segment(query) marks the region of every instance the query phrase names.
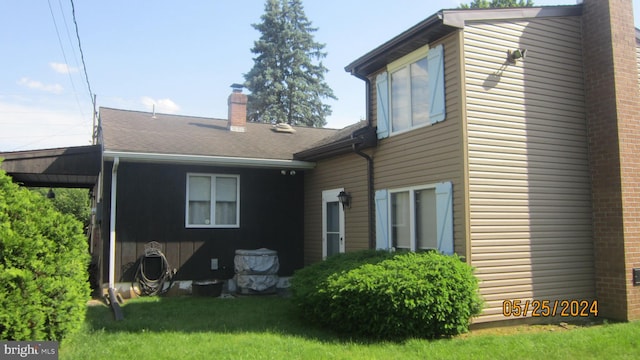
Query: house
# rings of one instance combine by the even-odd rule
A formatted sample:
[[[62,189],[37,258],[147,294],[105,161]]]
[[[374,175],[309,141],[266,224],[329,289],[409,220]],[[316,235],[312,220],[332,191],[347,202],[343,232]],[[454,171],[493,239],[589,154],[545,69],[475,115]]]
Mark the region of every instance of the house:
[[[230,279],[234,272],[235,250],[266,248],[277,251],[281,275],[288,276],[303,265],[303,173],[315,164],[294,159],[292,154],[336,132],[332,129],[275,127],[269,124],[246,122],[246,96],[240,88],[235,88],[229,97],[229,119],[214,119],[100,108],[99,142],[102,146],[103,169],[96,189],[100,225],[95,228],[92,252],[100,259],[100,280],[111,288],[117,283],[130,283],[135,274],[137,260],[145,254],[145,243],[158,242],[176,280],[202,280],[214,278]]]
[[[322,260],[329,253],[371,248],[406,250],[436,249],[461,256],[476,269],[486,307],[476,323],[514,319],[513,300],[530,305],[524,316],[531,317],[534,305],[546,300],[559,306],[590,306],[587,314],[623,320],[640,319],[640,215],[639,189],[640,111],[638,76],[640,46],[638,30],[634,30],[631,1],[585,0],[583,5],[504,9],[441,10],[346,66],[346,70],[367,84],[368,126],[377,130],[377,145],[363,149],[358,143],[339,153],[327,143],[296,153],[297,159],[317,164],[304,175],[305,265]],[[349,207],[336,206],[340,192],[351,194]],[[565,305],[555,300],[569,300]]]
[[[640,319],[640,142],[639,101],[640,31],[634,29],[631,0],[585,0],[582,5],[503,9],[441,10],[349,64],[346,70],[366,83],[368,119],[343,129],[290,128],[246,122],[246,96],[237,88],[229,97],[229,119],[212,119],[101,108],[99,129],[100,163],[94,194],[97,204],[91,250],[99,262],[99,279],[110,288],[133,279],[133,265],[151,241],[159,242],[178,281],[232,277],[235,250],[266,247],[278,251],[281,276],[335,253],[373,248],[418,251],[428,249],[457,254],[476,269],[486,307],[476,323],[512,320],[514,301],[530,305],[522,318],[531,318],[535,305],[547,300],[574,314],[579,307],[587,315],[626,320]],[[39,159],[39,154],[0,154],[5,157]],[[29,172],[12,163],[14,173],[31,180]],[[49,150],[47,156],[56,157],[58,152]],[[73,164],[73,156],[61,164]]]

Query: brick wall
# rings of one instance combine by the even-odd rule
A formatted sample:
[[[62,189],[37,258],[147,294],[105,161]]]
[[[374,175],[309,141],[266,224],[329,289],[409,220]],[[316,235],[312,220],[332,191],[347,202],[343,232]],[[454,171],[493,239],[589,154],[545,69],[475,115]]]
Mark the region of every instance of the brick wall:
[[[632,267],[640,267],[640,159],[640,110],[634,23],[631,0],[585,0],[583,10],[583,37],[587,118],[589,133],[590,163],[592,175],[594,243],[595,247],[596,291],[599,301],[601,316],[623,320],[640,319],[640,288],[632,285]]]
[[[244,132],[246,127],[247,107],[248,97],[239,90],[234,89],[234,91],[229,95],[228,100],[228,126],[229,130],[239,132]]]

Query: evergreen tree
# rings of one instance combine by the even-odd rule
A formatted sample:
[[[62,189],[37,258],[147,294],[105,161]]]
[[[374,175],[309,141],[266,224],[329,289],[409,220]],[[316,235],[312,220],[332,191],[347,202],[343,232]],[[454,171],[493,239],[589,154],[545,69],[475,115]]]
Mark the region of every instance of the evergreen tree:
[[[534,6],[533,0],[473,0],[468,4],[461,4],[460,8],[496,8],[519,7],[530,7]]]
[[[317,31],[305,15],[301,0],[267,0],[261,23],[251,25],[262,34],[251,50],[255,55],[253,68],[245,76],[245,85],[250,91],[247,111],[249,120],[254,122],[283,123],[321,127],[326,124],[325,118],[332,113],[330,106],[322,103],[323,98],[336,99],[331,88],[324,82],[324,74],[328,71],[320,61],[327,55],[323,50],[325,45],[314,41],[312,33]]]

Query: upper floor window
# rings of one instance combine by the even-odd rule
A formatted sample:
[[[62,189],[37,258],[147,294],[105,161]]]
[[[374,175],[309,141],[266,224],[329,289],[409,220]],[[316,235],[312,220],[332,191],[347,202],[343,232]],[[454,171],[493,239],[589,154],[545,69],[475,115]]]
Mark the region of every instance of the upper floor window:
[[[384,138],[391,134],[406,131],[413,128],[435,123],[444,120],[445,116],[443,49],[442,44],[433,48],[423,47],[388,65],[387,70],[376,77],[378,138]]]
[[[428,123],[429,118],[429,101],[428,76],[427,67],[428,61],[426,57],[414,62],[406,65],[392,72],[391,73],[391,132],[397,132]]]
[[[193,227],[210,228],[223,227],[230,228],[239,227],[239,176],[235,175],[203,174],[187,174],[186,214],[185,217],[186,227]]]

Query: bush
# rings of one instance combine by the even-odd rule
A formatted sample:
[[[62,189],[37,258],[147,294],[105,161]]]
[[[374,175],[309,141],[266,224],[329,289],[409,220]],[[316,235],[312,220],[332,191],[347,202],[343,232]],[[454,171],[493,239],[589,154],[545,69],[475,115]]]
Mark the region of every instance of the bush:
[[[377,338],[406,338],[410,337],[433,338],[453,335],[468,331],[470,318],[480,313],[482,307],[478,289],[478,284],[471,267],[455,256],[442,255],[435,252],[395,254],[394,258],[375,263],[364,264],[347,271],[337,272],[329,276],[318,288],[315,297],[314,316],[313,320],[328,327],[354,335]]]
[[[54,188],[55,198],[49,200],[55,209],[64,214],[69,214],[82,223],[85,228],[89,225],[91,212],[89,191],[86,189],[76,188]],[[39,193],[45,198],[51,188],[32,188],[31,191]]]
[[[41,196],[13,183],[4,171],[0,171],[0,339],[21,341],[28,340],[59,340],[69,333],[79,328],[84,319],[89,292],[86,269],[89,261],[86,239],[83,233],[82,224],[69,215],[64,215],[54,210],[49,201]]]
[[[327,316],[326,309],[327,296],[323,289],[326,289],[328,278],[335,274],[345,273],[365,264],[374,264],[393,257],[393,255],[387,251],[364,250],[338,254],[326,258],[325,261],[319,262],[296,271],[291,280],[291,286],[292,298],[298,307],[303,317],[312,322],[318,322]]]

